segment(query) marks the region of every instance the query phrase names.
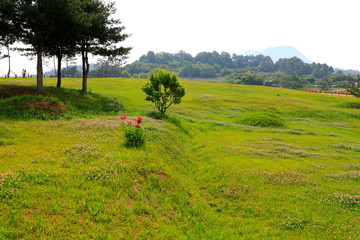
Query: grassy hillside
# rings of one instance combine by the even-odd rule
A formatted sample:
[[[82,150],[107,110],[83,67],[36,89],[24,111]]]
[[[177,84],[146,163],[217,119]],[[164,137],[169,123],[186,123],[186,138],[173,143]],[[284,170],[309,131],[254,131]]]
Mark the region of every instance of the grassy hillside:
[[[90,79],[89,84],[92,92],[116,98],[124,108],[116,114],[99,115],[80,119],[58,120],[15,120],[10,117],[1,117],[0,122],[0,239],[360,239],[360,187],[360,110],[347,102],[358,102],[354,97],[332,96],[275,88],[183,81],[187,92],[182,103],[169,109],[169,117],[162,120],[150,117],[154,108],[151,103],[144,101],[144,93],[139,89],[147,80],[133,79]],[[119,115],[144,117],[143,125],[148,138],[146,146],[138,149],[124,147],[124,126]],[[0,79],[0,84],[33,85],[35,81],[18,79],[6,80]],[[80,79],[64,79],[64,88],[79,89],[81,85]],[[55,86],[55,80],[47,79],[44,85]]]

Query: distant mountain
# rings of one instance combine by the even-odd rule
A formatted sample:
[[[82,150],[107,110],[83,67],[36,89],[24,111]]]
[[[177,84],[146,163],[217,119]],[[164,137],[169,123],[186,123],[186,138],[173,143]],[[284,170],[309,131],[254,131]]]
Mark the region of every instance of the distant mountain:
[[[280,47],[275,47],[264,49],[266,50],[254,51],[247,51],[242,55],[257,55],[261,54],[266,56],[270,56],[274,62],[281,58],[289,58],[296,57],[300,58],[303,62],[307,63],[311,63],[314,62],[308,59],[299,51],[294,47],[292,46],[278,46]]]

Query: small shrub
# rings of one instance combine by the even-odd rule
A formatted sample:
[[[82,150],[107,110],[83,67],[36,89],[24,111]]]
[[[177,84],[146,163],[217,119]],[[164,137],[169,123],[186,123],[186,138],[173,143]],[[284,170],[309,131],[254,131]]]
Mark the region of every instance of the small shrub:
[[[125,146],[128,147],[140,147],[144,145],[145,145],[146,140],[146,136],[144,131],[143,130],[140,125],[141,124],[143,120],[141,117],[137,117],[134,121],[135,123],[136,121],[136,125],[133,125],[133,121],[130,120],[126,121],[125,124],[127,125],[125,129]],[[120,119],[125,120],[128,118],[125,116],[120,116]]]
[[[127,128],[125,131],[125,146],[130,147],[139,147],[144,145],[146,140],[144,131],[142,129],[138,128]]]
[[[264,127],[277,128],[284,128],[286,127],[285,122],[284,120],[274,114],[269,113],[265,112],[260,112],[258,113],[254,113],[243,116],[238,122],[239,123],[252,126]]]
[[[150,74],[150,78],[148,83],[147,83],[142,87],[142,91],[147,94],[145,100],[153,102],[160,113],[165,114],[167,110],[170,106],[174,104],[178,104],[181,102],[181,98],[185,95],[185,89],[179,84],[178,77],[175,73],[168,70],[162,69],[158,69],[157,71]]]

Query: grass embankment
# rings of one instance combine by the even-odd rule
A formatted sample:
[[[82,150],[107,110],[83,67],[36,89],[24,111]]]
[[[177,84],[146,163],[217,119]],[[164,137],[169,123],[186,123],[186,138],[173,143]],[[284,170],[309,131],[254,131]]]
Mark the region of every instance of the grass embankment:
[[[60,88],[50,87],[45,87],[45,93],[42,95],[37,95],[35,87],[20,87],[5,85],[0,85],[0,112],[0,116],[7,118],[18,119],[27,119],[54,120],[62,118],[85,117],[88,115],[116,113],[120,111],[123,107],[116,99],[110,98],[102,95],[91,93],[84,95],[78,90]]]
[[[143,125],[149,137],[146,146],[138,149],[124,148],[123,124],[117,116],[98,116],[91,119],[78,119],[50,121],[1,119],[0,124],[0,185],[0,239],[22,239],[221,239],[356,239],[360,237],[359,221],[360,187],[360,110],[339,102],[355,102],[355,98],[321,95],[283,89],[194,82],[182,82],[188,92],[182,104],[172,107],[169,118],[155,119],[156,114],[148,114],[154,107],[145,101],[140,89],[145,80],[131,79],[91,79],[89,83],[93,92],[116,98],[125,108],[118,115],[145,116]],[[79,79],[67,79],[64,87],[78,89],[81,85]],[[18,80],[6,81],[10,84],[31,85],[33,80]],[[54,80],[47,80],[45,85],[54,85]]]

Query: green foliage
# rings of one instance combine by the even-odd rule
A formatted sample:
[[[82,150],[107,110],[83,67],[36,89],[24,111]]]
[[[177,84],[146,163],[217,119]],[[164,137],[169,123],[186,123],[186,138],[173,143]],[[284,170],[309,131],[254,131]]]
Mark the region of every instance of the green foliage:
[[[46,1],[42,0],[30,1],[9,1],[7,0],[0,3],[0,44],[4,43],[8,44],[15,41],[21,41],[26,45],[30,45],[30,48],[24,48],[23,51],[37,55],[37,93],[43,93],[43,76],[42,59],[43,55],[54,56],[58,57],[58,81],[57,86],[61,87],[61,61],[64,55],[70,56],[74,56],[76,52],[81,53],[83,68],[83,80],[82,89],[83,93],[87,93],[87,78],[89,70],[89,66],[88,57],[89,53],[105,57],[112,61],[121,61],[129,52],[131,48],[127,48],[117,45],[126,39],[130,35],[122,33],[125,28],[121,25],[121,21],[110,17],[116,10],[115,3],[107,3],[102,0],[97,1],[93,0],[58,0]]]
[[[281,86],[286,88],[295,89],[299,89],[303,88],[306,83],[306,80],[303,79],[296,75],[286,75],[280,78],[280,80]]]
[[[17,30],[12,23],[15,16],[16,16],[15,9],[15,3],[12,1],[7,0],[3,1],[0,2],[0,49],[1,51],[1,45],[8,46],[9,46],[9,44],[13,43],[16,37],[15,37],[17,33]],[[3,57],[0,52],[0,59]]]
[[[345,102],[342,102],[337,105],[340,107],[347,108],[360,109],[360,102],[358,101],[349,101]]]
[[[79,72],[77,71],[77,67],[75,66],[71,66],[73,67],[63,68],[62,71],[62,76],[65,77],[73,78],[77,76],[78,74],[79,76]]]
[[[324,76],[330,75],[334,72],[333,68],[330,66],[329,66],[326,64],[312,63],[312,75],[317,78],[326,77]]]
[[[89,77],[101,78],[108,77],[130,77],[130,75],[127,71],[122,69],[116,65],[110,65],[109,61],[96,66],[96,68],[89,73]]]
[[[127,48],[117,45],[130,36],[127,34],[123,33],[125,27],[121,25],[121,20],[110,18],[110,15],[116,11],[115,3],[107,3],[104,1],[98,1],[86,0],[82,2],[81,8],[78,13],[80,20],[77,35],[78,39],[77,40],[79,52],[80,52],[82,57],[83,73],[82,92],[87,93],[87,79],[89,71],[89,62],[88,55],[92,54],[105,57],[108,61],[119,62],[130,52],[131,48]]]
[[[261,54],[256,56],[250,55],[231,55],[226,52],[219,53],[215,51],[211,52],[200,52],[194,57],[190,54],[181,51],[178,53],[173,54],[165,52],[155,53],[153,51],[149,51],[146,55],[141,56],[139,60],[132,63],[126,66],[126,70],[134,77],[136,75],[148,73],[157,68],[165,68],[177,73],[182,78],[208,78],[225,77],[235,73],[247,72],[268,73],[280,73],[290,75],[306,76],[312,74],[313,70],[317,77],[323,77],[333,73],[333,68],[325,64],[309,64],[305,63],[299,58],[295,57],[287,59],[283,58],[274,63],[270,57]]]
[[[315,80],[315,84],[314,82],[315,86],[316,86],[322,90],[329,90],[330,86],[329,82],[324,79],[320,79],[316,81]]]
[[[176,74],[168,70],[163,69],[159,69],[150,75],[150,81],[143,86],[142,89],[147,95],[145,100],[153,102],[158,110],[165,115],[167,109],[173,104],[178,104],[181,102],[181,98],[185,95],[185,90],[179,83],[178,78]]]
[[[351,85],[347,90],[348,91],[353,95],[358,98],[360,98],[360,74],[359,76],[358,74],[356,83]]]
[[[145,145],[146,141],[146,136],[144,130],[140,128],[130,127],[129,127],[125,129],[125,146],[128,147],[134,147],[136,148]]]
[[[244,73],[242,74],[238,74],[236,78],[237,80],[236,84],[237,83],[240,83],[246,85],[263,85],[264,81],[264,78],[258,75],[251,73]]]
[[[311,74],[311,71],[312,69],[310,65],[305,63],[300,59],[296,57],[293,57],[288,59],[284,58],[279,59],[276,63],[276,65],[279,71],[284,73],[288,75],[296,75],[301,76]]]
[[[286,127],[285,122],[284,120],[274,114],[266,112],[259,112],[257,113],[247,114],[241,118],[238,122],[246,125],[263,127],[276,128],[284,128]]]

